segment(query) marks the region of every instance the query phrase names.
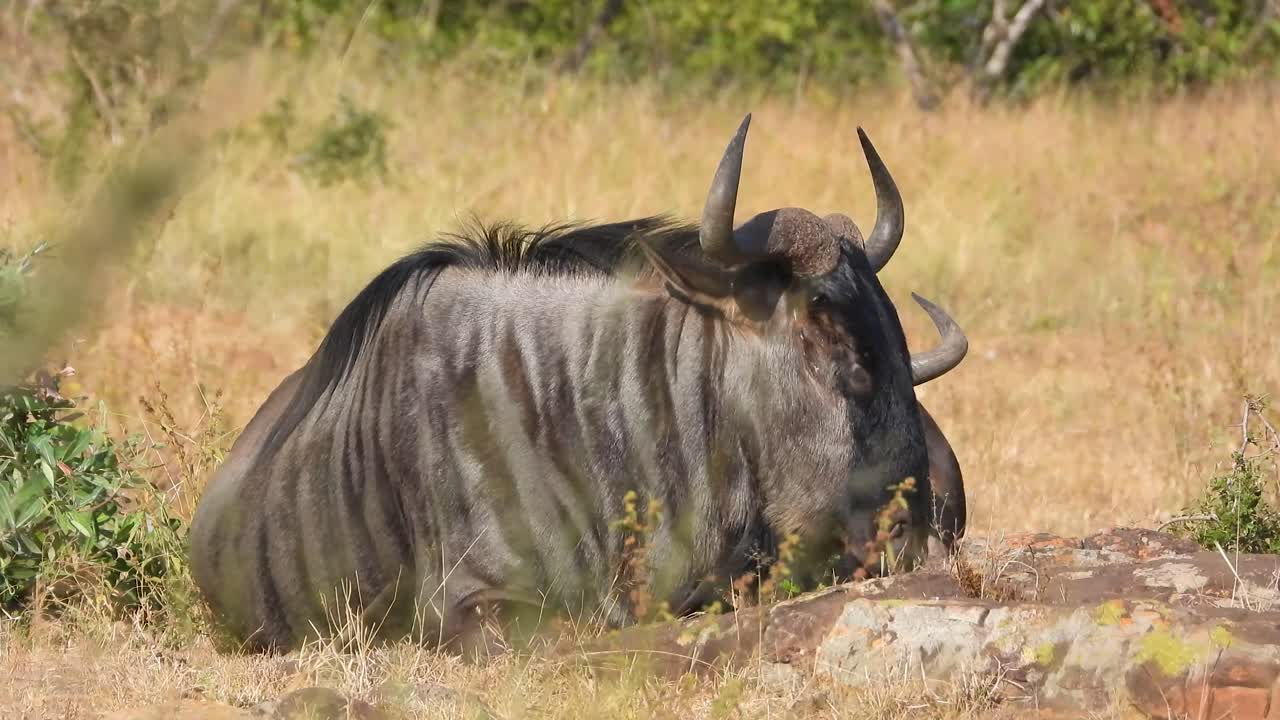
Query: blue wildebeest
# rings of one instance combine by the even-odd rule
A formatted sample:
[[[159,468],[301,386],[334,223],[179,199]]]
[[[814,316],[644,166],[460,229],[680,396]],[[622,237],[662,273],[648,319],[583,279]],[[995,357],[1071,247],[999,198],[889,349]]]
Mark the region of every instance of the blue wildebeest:
[[[927,438],[913,386],[954,368],[966,350],[964,335],[945,313],[917,296],[944,338],[936,350],[913,356],[857,226],[847,216],[787,208],[764,212],[735,227],[733,220],[749,114],[719,161],[698,227],[653,217],[611,224],[525,229],[503,224],[443,239],[396,262],[373,279],[340,314],[308,363],[281,382],[248,424],[202,496],[190,529],[193,575],[216,617],[249,648],[284,651],[326,631],[340,584],[357,588],[342,610],[383,638],[405,637],[469,654],[486,646],[486,612],[505,617],[525,611],[578,614],[615,628],[637,620],[649,602],[680,616],[721,597],[727,584],[769,563],[785,538],[797,537],[819,573],[840,581],[862,570],[881,572],[885,556],[909,569],[926,554],[929,496]],[[901,233],[901,204],[887,170],[859,129],[880,204],[870,247]],[[631,502],[643,510],[652,501],[662,510],[644,534],[646,573],[631,574],[636,529],[619,524]],[[584,267],[600,252],[610,257],[605,273]]]
[[[921,403],[919,408],[929,457],[929,482],[933,497],[931,528],[945,551],[949,551],[964,532],[967,519],[963,475],[955,453],[936,421]],[[902,199],[895,183],[865,133],[858,130],[877,190],[877,223],[863,244],[867,260],[873,272],[878,273],[886,266],[900,245],[904,233],[905,221]],[[572,243],[572,247],[561,251],[557,257],[563,270],[567,261],[578,261],[573,270],[615,274],[627,256],[628,243],[622,241],[626,236],[617,234],[593,239],[590,243]],[[967,351],[967,341],[963,334],[945,315],[931,312],[933,318],[949,341],[935,352],[919,355],[913,359],[914,381],[917,386],[940,376],[958,364]]]

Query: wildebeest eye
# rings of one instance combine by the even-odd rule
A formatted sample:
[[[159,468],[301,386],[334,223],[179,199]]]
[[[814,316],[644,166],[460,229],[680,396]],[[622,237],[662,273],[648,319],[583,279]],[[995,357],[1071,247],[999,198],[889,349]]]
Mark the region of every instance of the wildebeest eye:
[[[866,368],[859,364],[857,364],[847,370],[847,381],[849,389],[855,394],[861,396],[867,396],[872,390],[872,379],[870,374]]]

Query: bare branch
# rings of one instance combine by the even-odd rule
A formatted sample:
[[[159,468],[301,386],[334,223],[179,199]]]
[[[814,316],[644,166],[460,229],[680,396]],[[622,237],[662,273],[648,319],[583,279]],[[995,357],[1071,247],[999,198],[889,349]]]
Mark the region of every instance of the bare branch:
[[[1263,0],[1263,5],[1252,29],[1246,38],[1244,44],[1244,53],[1251,53],[1266,35],[1267,30],[1271,23],[1280,19],[1280,0]]]
[[[76,68],[90,87],[99,116],[107,124],[112,144],[119,144],[122,140],[122,136],[120,126],[113,111],[111,102],[96,74],[84,59],[78,49],[73,46],[69,50],[69,54]]]
[[[39,11],[42,4],[42,0],[30,0],[23,16],[21,27],[21,31],[24,36],[28,33],[34,15]]]
[[[1030,22],[1045,4],[1046,0],[1027,0],[1015,15],[1007,30],[1003,39],[995,45],[989,61],[984,69],[986,75],[990,78],[998,78],[1004,73],[1014,48],[1030,26]]]
[[[1242,440],[1239,452],[1243,457],[1250,443],[1249,430],[1249,420],[1252,410],[1250,401],[1247,397],[1243,403],[1244,409],[1241,425]]]
[[[996,43],[1008,33],[1007,7],[1005,0],[993,0],[992,9],[992,18],[984,29],[977,53],[974,57],[971,71],[978,71],[985,63],[985,59],[989,57]]]
[[[1157,527],[1156,531],[1161,532],[1171,525],[1193,522],[1198,522],[1217,521],[1218,517],[1214,514],[1200,514],[1198,515],[1190,515],[1175,517],[1168,520]]]
[[[205,60],[219,39],[229,19],[240,4],[241,0],[221,0],[215,10],[204,37],[201,43],[192,53],[193,59],[197,61]]]
[[[900,61],[911,85],[917,106],[926,111],[936,109],[939,104],[939,99],[924,71],[913,44],[901,24],[890,0],[872,0],[873,7],[884,31],[894,46]]]
[[[417,18],[423,22],[422,41],[423,45],[429,45],[438,30],[439,19],[439,15],[441,7],[441,0],[425,0],[419,7]]]
[[[561,71],[568,72],[576,72],[586,60],[603,34],[620,14],[623,7],[623,0],[605,0],[604,5],[588,29],[580,39],[578,43],[561,64]]]
[[[990,96],[992,89],[1005,74],[1014,49],[1030,27],[1032,20],[1046,6],[1046,0],[1026,0],[1005,27],[1003,0],[994,0],[993,8],[1000,12],[993,12],[992,24],[995,28],[989,27],[995,40],[985,61],[979,58],[981,69],[975,81],[974,92],[979,102],[985,102]],[[984,43],[988,35],[984,31]]]

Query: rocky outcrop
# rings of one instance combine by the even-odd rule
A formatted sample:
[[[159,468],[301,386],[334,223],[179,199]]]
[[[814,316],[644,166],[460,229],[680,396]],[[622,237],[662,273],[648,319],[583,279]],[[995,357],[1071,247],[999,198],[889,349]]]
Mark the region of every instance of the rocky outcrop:
[[[638,665],[666,677],[750,667],[754,678],[789,689],[819,685],[876,688],[905,681],[926,683],[940,697],[956,686],[989,688],[1010,717],[1128,717],[1202,719],[1280,720],[1280,556],[1236,555],[1204,550],[1193,543],[1149,530],[1117,529],[1079,539],[1036,534],[964,540],[952,558],[936,558],[917,572],[836,587],[769,606],[640,627],[549,651],[554,659],[584,664],[598,671]],[[106,716],[114,720],[197,717],[248,720],[298,720],[303,717],[380,719],[390,712],[321,688],[305,688],[248,710],[191,700]],[[479,716],[495,716],[477,700],[471,704]]]
[[[566,652],[563,656],[603,669],[620,660],[670,676],[759,662],[769,682],[790,683],[822,678],[849,686],[873,686],[905,677],[944,685],[964,675],[982,674],[997,684],[1003,703],[1071,714],[1112,711],[1120,703],[1149,718],[1248,718],[1280,720],[1280,557],[1213,553],[1176,537],[1145,530],[1117,529],[1078,540],[1038,534],[964,541],[953,558],[935,562],[910,574],[846,585],[769,606],[663,625],[632,628]]]

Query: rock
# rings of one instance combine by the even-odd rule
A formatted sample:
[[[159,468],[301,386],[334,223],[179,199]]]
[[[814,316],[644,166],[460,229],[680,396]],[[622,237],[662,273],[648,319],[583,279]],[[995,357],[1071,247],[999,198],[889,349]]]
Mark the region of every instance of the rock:
[[[333,689],[320,687],[307,687],[289,693],[274,704],[259,706],[269,720],[385,720],[385,715],[372,706],[360,700],[350,700]]]
[[[1151,667],[1141,666],[1132,669],[1126,677],[1126,684],[1132,704],[1148,717],[1169,720],[1184,718],[1249,718],[1268,719],[1280,716],[1280,705],[1272,709],[1272,698],[1280,689],[1276,679],[1277,669],[1273,666],[1230,660],[1220,664],[1207,679],[1202,676],[1193,680],[1184,674],[1171,677],[1151,672]]]
[[[1280,572],[1280,555],[1244,555],[1230,558],[1230,564],[1217,552],[1205,551],[1192,542],[1161,533],[1137,529],[1113,529],[1078,541],[1046,535],[1015,535],[997,541],[981,539],[963,542],[955,564],[978,571],[995,594],[1026,601],[1059,604],[1095,602],[1110,598],[1163,600],[1177,606],[1209,606],[1231,607],[1245,600],[1257,609],[1280,608],[1280,594],[1276,588]],[[873,584],[863,593],[879,591]]]
[[[731,615],[697,617],[680,622],[630,628],[558,657],[607,670],[616,660],[669,676],[758,663],[761,677],[777,684],[822,678],[853,687],[870,687],[904,675],[942,684],[966,672],[993,679],[1005,705],[1060,713],[1103,713],[1120,703],[1147,718],[1236,718],[1280,720],[1280,592],[1280,557],[1259,555],[1222,556],[1175,537],[1141,529],[1116,529],[1081,539],[1036,534],[964,541],[950,562],[934,561],[913,573],[840,586],[770,606],[744,609]]]

